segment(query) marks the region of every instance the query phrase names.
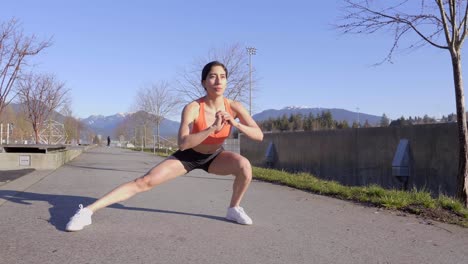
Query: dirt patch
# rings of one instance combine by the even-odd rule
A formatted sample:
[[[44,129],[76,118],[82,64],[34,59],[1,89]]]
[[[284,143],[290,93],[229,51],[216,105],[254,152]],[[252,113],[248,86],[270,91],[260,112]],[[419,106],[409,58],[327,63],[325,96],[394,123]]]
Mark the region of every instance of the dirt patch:
[[[415,214],[425,219],[429,219],[445,223],[456,224],[464,227],[468,227],[468,220],[462,216],[450,210],[441,208],[426,208],[422,206],[413,205],[406,207],[403,211],[408,213]]]

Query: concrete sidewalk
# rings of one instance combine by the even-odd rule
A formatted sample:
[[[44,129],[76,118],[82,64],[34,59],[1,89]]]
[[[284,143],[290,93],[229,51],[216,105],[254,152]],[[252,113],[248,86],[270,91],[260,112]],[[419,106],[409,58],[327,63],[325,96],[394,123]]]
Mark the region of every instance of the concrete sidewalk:
[[[0,187],[0,198],[5,201],[0,206],[0,263],[204,263],[435,263],[468,263],[468,229],[435,222],[427,222],[412,216],[402,216],[397,213],[376,209],[268,183],[253,181],[242,205],[254,221],[254,226],[243,226],[223,220],[230,200],[233,177],[217,176],[197,170],[123,202],[97,212],[94,216],[92,225],[79,232],[69,233],[64,231],[65,225],[80,203],[88,204],[120,184],[140,176],[162,159],[148,154],[113,148],[96,148],[84,153],[59,169],[28,178],[29,174]]]

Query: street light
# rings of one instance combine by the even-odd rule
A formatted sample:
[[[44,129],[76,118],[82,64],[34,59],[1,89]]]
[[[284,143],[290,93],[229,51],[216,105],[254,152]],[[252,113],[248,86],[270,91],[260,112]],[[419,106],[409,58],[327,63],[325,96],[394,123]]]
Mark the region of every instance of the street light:
[[[361,109],[358,107],[356,108],[357,112],[357,116],[358,128],[360,127],[359,111]]]
[[[250,116],[252,113],[252,66],[251,59],[252,55],[256,55],[256,50],[258,50],[254,47],[247,47],[246,49],[249,55],[249,67],[250,83],[249,81],[250,89],[249,106],[249,110]]]

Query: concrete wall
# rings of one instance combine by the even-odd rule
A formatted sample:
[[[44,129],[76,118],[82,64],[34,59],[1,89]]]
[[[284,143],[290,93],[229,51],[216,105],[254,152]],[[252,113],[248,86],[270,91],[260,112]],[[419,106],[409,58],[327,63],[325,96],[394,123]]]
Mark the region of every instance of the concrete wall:
[[[458,135],[456,123],[398,127],[348,129],[324,131],[269,133],[265,134],[263,142],[255,142],[241,135],[241,154],[247,157],[254,166],[266,166],[265,157],[268,145],[273,142],[277,151],[277,158],[272,168],[294,171],[306,171],[324,179],[335,180],[346,185],[353,185],[360,186],[374,183],[387,188],[400,188],[403,184],[392,175],[392,163],[399,140],[405,138],[409,140],[414,160],[413,174],[408,181],[410,187],[425,188],[437,196],[440,192],[454,196],[456,189],[456,179],[458,163]]]
[[[64,151],[54,152],[50,152],[46,154],[42,153],[0,153],[0,170],[17,170],[22,169],[33,168],[39,170],[46,170],[55,169],[68,162],[72,160],[83,152],[86,149],[83,147],[76,147],[67,149]],[[30,162],[30,166],[20,165],[20,156],[25,156]]]

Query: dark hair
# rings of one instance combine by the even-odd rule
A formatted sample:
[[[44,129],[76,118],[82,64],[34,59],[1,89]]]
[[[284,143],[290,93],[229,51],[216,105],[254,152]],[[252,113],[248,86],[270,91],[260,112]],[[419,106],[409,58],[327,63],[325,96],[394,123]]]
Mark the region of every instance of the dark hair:
[[[226,79],[228,76],[228,71],[224,64],[218,61],[213,61],[205,65],[202,71],[201,77],[201,81],[207,80],[206,79],[207,77],[212,68],[212,67],[217,66],[222,66],[226,74]]]

